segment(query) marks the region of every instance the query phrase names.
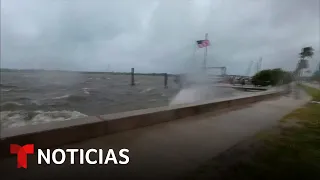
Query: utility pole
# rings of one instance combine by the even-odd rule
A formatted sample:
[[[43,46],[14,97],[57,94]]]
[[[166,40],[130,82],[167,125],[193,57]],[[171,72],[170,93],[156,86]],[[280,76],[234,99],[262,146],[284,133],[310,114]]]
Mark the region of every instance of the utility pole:
[[[262,57],[260,57],[259,62],[259,66],[258,71],[261,71],[262,61]]]
[[[247,71],[245,75],[248,76],[250,76],[251,70],[253,63],[253,61],[250,61],[250,63],[248,67]]]
[[[207,63],[207,45],[205,48],[204,54],[204,58],[203,67],[206,73]],[[205,40],[208,40],[208,33],[206,33],[205,36]]]
[[[261,69],[262,57],[260,57],[259,61],[257,63],[256,69],[258,73]]]

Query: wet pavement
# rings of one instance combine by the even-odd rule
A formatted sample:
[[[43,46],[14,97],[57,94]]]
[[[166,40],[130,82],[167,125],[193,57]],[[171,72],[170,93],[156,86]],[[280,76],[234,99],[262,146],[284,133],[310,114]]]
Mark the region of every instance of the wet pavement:
[[[252,136],[263,129],[277,125],[278,120],[295,109],[309,101],[310,99],[305,93],[297,89],[300,95],[299,98],[295,98],[293,93],[289,96],[284,96],[250,105],[241,109],[211,113],[200,115],[170,122],[101,137],[78,143],[68,145],[61,148],[81,148],[85,149],[94,148],[101,148],[106,150],[111,148],[117,150],[124,148],[129,149],[130,164],[126,165],[70,165],[66,164],[41,166],[36,164],[36,155],[29,155],[28,169],[16,169],[16,157],[9,158],[5,159],[0,162],[1,175],[2,179],[8,179],[12,180],[19,179],[68,179],[72,178],[95,179],[175,179],[195,169],[200,165],[213,157]]]

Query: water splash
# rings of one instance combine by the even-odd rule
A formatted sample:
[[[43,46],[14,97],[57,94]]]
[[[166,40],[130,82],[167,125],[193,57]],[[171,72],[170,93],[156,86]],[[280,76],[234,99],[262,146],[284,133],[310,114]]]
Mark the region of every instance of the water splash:
[[[28,111],[22,110],[20,111],[2,111],[0,115],[0,119],[2,124],[2,128],[10,128],[23,126],[28,125],[32,125],[42,123],[47,123],[53,121],[61,121],[79,118],[86,117],[88,116],[86,115],[76,111],[69,111],[65,110],[59,111]]]
[[[202,72],[196,71],[195,71],[183,74],[181,80],[183,85],[183,89],[172,99],[169,105],[183,104],[192,103],[200,101],[205,101],[208,96],[213,93],[213,82],[209,79],[208,75]]]
[[[207,97],[209,93],[209,89],[208,86],[193,86],[191,87],[185,88],[183,89],[171,100],[170,105],[185,104],[197,102],[206,100],[206,96]]]

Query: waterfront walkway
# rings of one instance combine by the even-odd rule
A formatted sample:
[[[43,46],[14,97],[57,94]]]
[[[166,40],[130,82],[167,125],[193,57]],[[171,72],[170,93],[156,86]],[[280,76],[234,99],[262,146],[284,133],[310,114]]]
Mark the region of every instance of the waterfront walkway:
[[[217,84],[213,85],[214,87],[227,88],[232,88],[240,90],[261,91],[265,91],[269,89],[268,87],[260,87],[252,85],[236,85],[228,84],[224,84],[220,83],[222,84]]]
[[[8,179],[12,180],[19,179],[69,179],[77,177],[83,179],[173,179],[185,173],[193,170],[203,163],[222,152],[232,147],[238,143],[252,136],[263,129],[271,127],[277,124],[278,120],[291,111],[306,103],[310,98],[302,91],[299,100],[291,96],[284,96],[276,99],[265,101],[250,105],[241,109],[226,112],[214,113],[210,113],[143,128],[92,139],[84,142],[72,144],[65,147],[82,148],[86,149],[90,148],[117,149],[126,148],[130,150],[130,161],[129,165],[117,165],[119,166],[105,165],[100,166],[92,165],[81,166],[79,165],[62,165],[40,166],[36,165],[36,155],[29,156],[28,169],[16,169],[16,158],[14,157],[5,159],[0,162],[1,175],[2,179]]]

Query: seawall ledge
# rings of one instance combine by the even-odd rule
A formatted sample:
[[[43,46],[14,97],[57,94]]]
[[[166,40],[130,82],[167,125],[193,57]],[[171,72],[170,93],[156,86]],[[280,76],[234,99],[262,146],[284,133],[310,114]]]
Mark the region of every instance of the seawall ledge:
[[[34,143],[39,148],[51,148],[85,140],[88,139],[105,135],[161,123],[209,112],[215,111],[248,104],[278,96],[284,94],[285,90],[272,90],[274,91],[269,91],[236,97],[224,98],[219,98],[215,100],[170,106],[137,110],[111,114],[96,116],[91,116],[83,118],[60,121],[6,129],[2,130],[0,145],[0,157],[4,157],[8,156],[8,149],[10,144],[21,144],[19,145]]]

